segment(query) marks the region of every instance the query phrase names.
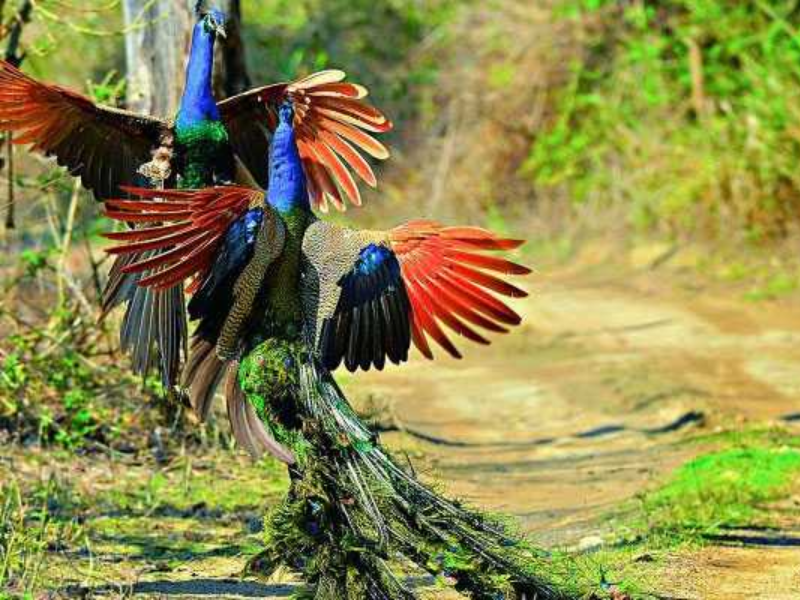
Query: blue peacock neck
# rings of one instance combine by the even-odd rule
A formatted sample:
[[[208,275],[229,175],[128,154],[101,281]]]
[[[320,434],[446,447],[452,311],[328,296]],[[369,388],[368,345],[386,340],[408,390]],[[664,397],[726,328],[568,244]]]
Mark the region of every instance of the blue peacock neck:
[[[281,214],[286,214],[294,212],[310,212],[310,208],[304,172],[296,143],[295,133],[292,123],[292,112],[290,107],[284,106],[280,108],[279,124],[275,131],[271,144],[269,160],[269,184],[267,192],[267,202]]]
[[[303,320],[298,287],[300,282],[302,243],[305,231],[312,217],[302,165],[296,143],[295,132],[292,125],[293,111],[288,103],[279,108],[279,123],[271,140],[269,158],[269,183],[265,201],[278,212],[285,227],[285,239],[282,254],[271,269],[267,285],[267,298],[269,328],[273,331],[282,330],[286,339],[294,339],[299,331],[298,324]]]
[[[214,55],[215,34],[207,29],[201,20],[194,26],[191,48],[187,70],[184,90],[177,118],[177,128],[182,129],[190,128],[207,121],[219,121],[220,117],[212,89],[212,79]]]

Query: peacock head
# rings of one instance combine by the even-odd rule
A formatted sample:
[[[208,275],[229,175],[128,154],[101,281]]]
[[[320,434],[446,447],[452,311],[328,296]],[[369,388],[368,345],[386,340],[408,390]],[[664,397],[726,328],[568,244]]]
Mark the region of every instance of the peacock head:
[[[294,108],[292,102],[287,100],[280,105],[279,110],[279,122],[283,124],[291,125],[293,120],[294,112]]]
[[[220,10],[214,7],[207,7],[205,0],[198,0],[195,6],[195,13],[198,19],[198,25],[202,27],[205,32],[216,37],[226,38],[226,32],[225,27],[227,19],[225,14]]]

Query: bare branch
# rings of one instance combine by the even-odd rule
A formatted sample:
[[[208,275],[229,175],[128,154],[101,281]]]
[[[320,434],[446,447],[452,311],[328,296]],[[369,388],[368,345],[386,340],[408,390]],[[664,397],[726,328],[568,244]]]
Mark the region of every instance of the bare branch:
[[[23,30],[25,25],[30,22],[33,8],[33,0],[25,0],[22,6],[12,18],[8,42],[5,52],[5,60],[18,67],[25,58],[25,53],[19,54],[19,47]]]
[[[5,221],[5,230],[11,230],[15,228],[15,188],[14,149],[12,141],[13,132],[6,132],[4,136],[6,143],[6,158],[5,165],[7,169],[7,201]]]
[[[19,53],[19,47],[24,26],[30,21],[33,5],[33,0],[25,0],[22,6],[13,17],[10,26],[6,26],[8,33],[8,41],[5,52],[5,60],[15,66],[20,66],[25,57],[25,53]],[[14,150],[11,141],[12,133],[8,132],[2,137],[6,144],[6,157],[5,166],[0,162],[0,168],[6,167],[8,184],[7,191],[7,205],[5,221],[5,230],[15,229],[15,193],[14,170]],[[6,0],[0,0],[0,16]]]

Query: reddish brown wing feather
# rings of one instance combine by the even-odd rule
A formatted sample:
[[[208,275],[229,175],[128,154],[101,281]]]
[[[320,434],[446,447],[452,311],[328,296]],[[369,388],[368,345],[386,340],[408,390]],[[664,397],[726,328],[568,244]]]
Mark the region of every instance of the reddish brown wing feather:
[[[89,98],[66,89],[36,81],[6,62],[0,60],[0,129],[15,132],[15,144],[32,144],[33,150],[56,158],[59,165],[67,167],[73,175],[80,176],[84,186],[93,191],[98,200],[121,195],[120,186],[133,184],[138,168],[152,158],[151,151],[169,140],[169,125],[164,121],[94,104]]]
[[[477,343],[488,344],[488,340],[476,330],[476,326],[491,332],[507,332],[506,326],[519,324],[521,319],[513,310],[491,293],[512,297],[524,297],[526,292],[508,283],[493,273],[505,275],[525,275],[531,272],[529,268],[495,256],[487,256],[484,252],[510,250],[518,247],[524,242],[500,237],[484,229],[468,227],[444,227],[433,221],[414,221],[390,231],[392,246],[400,262],[412,309],[412,338],[416,347],[428,358],[434,358],[426,336],[429,336],[453,357],[460,358],[461,354],[450,339],[442,325],[459,335]]]
[[[393,124],[377,109],[363,102],[368,90],[360,85],[344,82],[345,74],[337,70],[327,70],[291,83],[277,84],[249,91],[218,104],[237,153],[262,185],[266,185],[268,141],[277,124],[276,112],[283,101],[292,100],[295,110],[295,125],[299,150],[308,182],[309,195],[314,206],[325,211],[329,202],[340,210],[345,210],[347,201],[354,205],[361,205],[361,196],[351,171],[372,188],[377,184],[373,170],[363,157],[362,152],[380,160],[388,158],[389,154],[385,146],[370,134],[388,132]]]
[[[135,200],[110,200],[106,202],[106,216],[125,222],[152,223],[152,226],[106,234],[107,238],[122,243],[105,250],[112,254],[132,255],[147,250],[157,251],[154,256],[131,263],[124,268],[124,272],[148,272],[138,284],[160,290],[167,289],[191,277],[196,279],[189,289],[193,291],[208,271],[216,251],[230,225],[250,207],[263,200],[263,191],[226,185],[197,191],[126,188],[126,192],[139,198]]]

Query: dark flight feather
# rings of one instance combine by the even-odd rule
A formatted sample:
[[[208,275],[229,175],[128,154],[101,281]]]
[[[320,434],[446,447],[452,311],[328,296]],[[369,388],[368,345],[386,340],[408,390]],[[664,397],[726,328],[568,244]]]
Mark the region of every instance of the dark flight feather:
[[[319,348],[324,365],[332,370],[338,367],[343,359],[347,370],[368,370],[373,366],[379,370],[383,370],[387,359],[396,364],[407,359],[411,338],[408,316],[410,305],[403,282],[399,262],[390,248],[376,244],[369,244],[360,253],[352,269],[339,280],[340,293],[339,300],[333,315],[322,322]]]

